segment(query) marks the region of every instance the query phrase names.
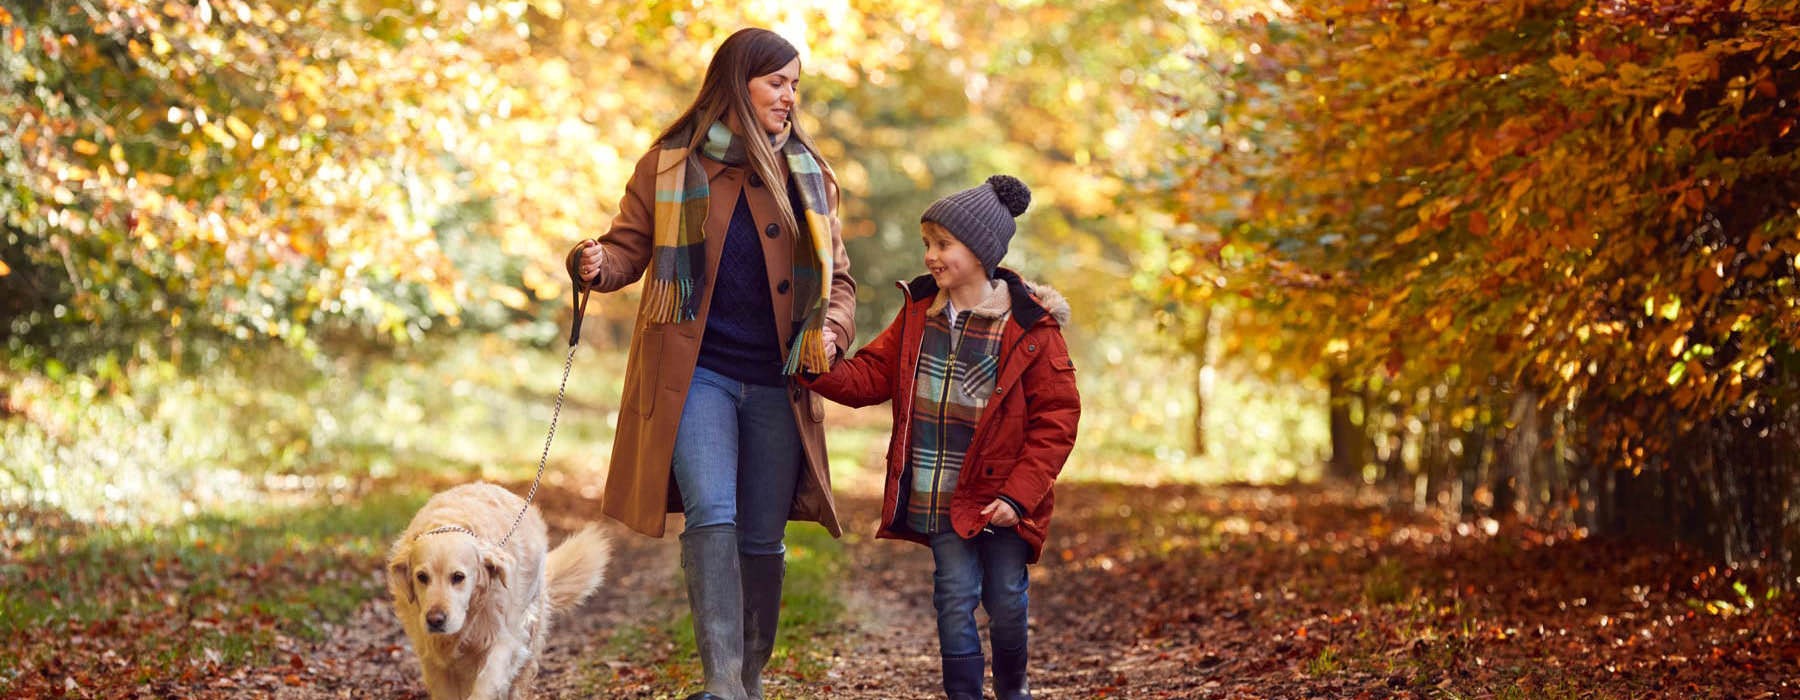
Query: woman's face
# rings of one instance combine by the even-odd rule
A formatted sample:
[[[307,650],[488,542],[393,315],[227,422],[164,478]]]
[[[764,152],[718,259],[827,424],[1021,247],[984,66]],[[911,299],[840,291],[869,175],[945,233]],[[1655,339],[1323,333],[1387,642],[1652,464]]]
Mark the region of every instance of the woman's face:
[[[750,100],[756,122],[770,135],[784,131],[798,102],[798,84],[800,76],[800,59],[795,58],[774,72],[751,78],[748,85]]]

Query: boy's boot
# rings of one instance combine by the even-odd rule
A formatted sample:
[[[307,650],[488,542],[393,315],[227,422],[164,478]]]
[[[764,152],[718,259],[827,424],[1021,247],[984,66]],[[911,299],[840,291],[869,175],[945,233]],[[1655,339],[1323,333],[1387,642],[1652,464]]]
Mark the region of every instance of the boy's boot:
[[[777,632],[785,565],[784,556],[780,554],[743,556],[740,561],[743,585],[744,615],[744,658],[742,676],[744,689],[751,700],[763,700],[762,672],[771,657]]]
[[[689,696],[687,700],[743,700],[746,696],[742,683],[743,655],[743,594],[736,529],[732,526],[722,525],[689,529],[681,535],[681,558],[694,625],[696,647],[702,663],[706,690]]]
[[[976,654],[971,656],[949,657],[942,657],[944,689],[949,700],[982,700],[983,679],[986,663],[982,655]]]
[[[1027,677],[1028,645],[1023,645],[1016,650],[994,649],[993,672],[997,700],[1032,700]]]

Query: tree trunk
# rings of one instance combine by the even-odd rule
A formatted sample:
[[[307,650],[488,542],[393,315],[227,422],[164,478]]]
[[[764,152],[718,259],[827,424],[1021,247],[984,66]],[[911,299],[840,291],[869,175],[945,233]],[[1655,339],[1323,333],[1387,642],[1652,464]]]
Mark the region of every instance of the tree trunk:
[[[1205,411],[1209,390],[1208,371],[1210,367],[1210,342],[1213,311],[1212,306],[1208,305],[1202,309],[1199,321],[1199,336],[1194,354],[1195,360],[1195,378],[1194,383],[1195,407],[1191,429],[1192,454],[1199,456],[1206,455]]]
[[[1341,370],[1334,370],[1328,378],[1329,400],[1329,430],[1331,446],[1329,468],[1331,477],[1347,480],[1360,480],[1364,459],[1361,448],[1366,437],[1361,429],[1352,421],[1352,402],[1356,398],[1348,389]]]

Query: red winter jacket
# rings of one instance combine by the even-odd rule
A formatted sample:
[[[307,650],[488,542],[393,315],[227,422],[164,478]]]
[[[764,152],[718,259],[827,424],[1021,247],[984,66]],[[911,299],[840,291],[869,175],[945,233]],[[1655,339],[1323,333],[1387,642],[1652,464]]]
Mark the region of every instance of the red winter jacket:
[[[1080,400],[1072,361],[1060,329],[1070,313],[1067,302],[1051,288],[1025,283],[1016,273],[1001,267],[994,276],[1009,286],[1013,309],[1002,335],[999,370],[994,393],[979,420],[949,506],[952,526],[963,538],[973,538],[987,523],[980,511],[1001,495],[1023,507],[1018,532],[1032,548],[1031,563],[1040,558],[1053,510],[1053,484],[1074,446],[1080,412]],[[808,382],[813,391],[839,403],[859,407],[892,400],[894,427],[888,449],[883,511],[877,537],[929,542],[927,537],[907,526],[901,499],[907,496],[911,473],[907,456],[916,370],[927,310],[939,292],[935,281],[927,275],[899,285],[906,297],[902,310],[883,332],[855,355]]]

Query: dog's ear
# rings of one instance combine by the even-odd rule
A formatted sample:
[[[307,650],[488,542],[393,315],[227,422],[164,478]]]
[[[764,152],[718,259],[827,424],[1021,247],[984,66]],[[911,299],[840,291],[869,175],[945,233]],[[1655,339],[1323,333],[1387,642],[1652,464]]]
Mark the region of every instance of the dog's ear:
[[[491,550],[483,553],[482,564],[488,578],[496,583],[502,588],[508,588],[509,558],[502,553],[498,553]]]
[[[416,605],[417,601],[416,591],[412,585],[410,560],[409,553],[405,548],[398,548],[387,562],[388,584],[390,594],[398,602],[403,595],[408,603]]]

